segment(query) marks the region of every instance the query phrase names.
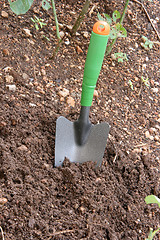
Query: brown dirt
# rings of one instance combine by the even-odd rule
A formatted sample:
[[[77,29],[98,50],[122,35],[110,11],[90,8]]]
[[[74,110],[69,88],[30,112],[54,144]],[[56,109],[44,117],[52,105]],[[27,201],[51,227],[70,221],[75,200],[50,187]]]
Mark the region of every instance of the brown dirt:
[[[141,36],[145,34],[151,41],[158,41],[157,37],[141,6],[131,0],[124,22],[124,26],[127,30],[128,34],[127,38],[118,40],[112,52],[120,51],[127,53],[128,61],[123,63],[116,63],[110,56],[105,58],[97,86],[98,97],[94,98],[90,116],[92,123],[107,121],[111,125],[111,129],[104,156],[102,167],[98,169],[90,162],[80,165],[65,161],[63,167],[54,168],[55,123],[58,116],[62,115],[71,120],[77,119],[80,107],[80,97],[84,65],[89,42],[89,37],[98,12],[104,12],[109,13],[116,9],[122,12],[123,6],[119,1],[96,1],[92,4],[97,4],[91,16],[87,14],[78,32],[80,34],[71,39],[68,31],[69,45],[63,44],[54,60],[49,59],[57,42],[56,38],[55,25],[51,10],[47,13],[36,2],[30,11],[24,16],[15,16],[11,11],[6,1],[2,1],[0,17],[0,165],[0,197],[9,200],[4,205],[0,206],[0,225],[3,230],[5,240],[37,239],[46,240],[57,239],[61,240],[82,239],[134,240],[147,238],[151,226],[154,230],[160,225],[159,210],[157,205],[146,205],[144,198],[151,193],[160,198],[160,161],[159,157],[160,149],[159,72],[160,66],[159,45],[155,44],[151,50],[147,51],[141,47]],[[60,1],[57,5],[57,16],[61,24],[60,31],[68,32],[66,25],[73,25],[82,7],[82,1]],[[157,31],[160,23],[159,18],[160,5],[157,0],[143,2],[151,18],[155,20]],[[30,19],[35,15],[44,19],[47,24],[42,30],[36,31]],[[59,93],[65,88],[69,90],[69,96],[60,98]],[[141,81],[141,76],[149,79],[150,87],[145,86]],[[16,85],[16,90],[11,92],[6,85]],[[24,29],[29,29],[32,36],[27,36]],[[130,79],[133,83],[134,90],[127,84]],[[8,17],[4,18],[2,14],[2,10],[8,13]],[[71,107],[67,97],[72,97],[72,105]],[[86,30],[89,34],[86,39],[83,34]],[[77,52],[77,46],[83,50]],[[158,233],[154,239],[160,239]],[[49,37],[49,42],[42,36]]]

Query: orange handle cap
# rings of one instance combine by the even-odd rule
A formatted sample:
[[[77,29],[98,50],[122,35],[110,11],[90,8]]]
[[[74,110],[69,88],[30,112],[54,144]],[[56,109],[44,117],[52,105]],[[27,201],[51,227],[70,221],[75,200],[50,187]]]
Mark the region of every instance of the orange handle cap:
[[[108,23],[104,21],[98,21],[94,24],[93,28],[93,32],[100,35],[109,35],[110,31],[110,27]]]

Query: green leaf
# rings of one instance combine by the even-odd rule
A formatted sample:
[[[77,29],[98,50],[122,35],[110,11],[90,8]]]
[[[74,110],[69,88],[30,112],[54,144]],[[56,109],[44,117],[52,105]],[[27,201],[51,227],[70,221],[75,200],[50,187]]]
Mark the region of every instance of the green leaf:
[[[103,14],[108,24],[111,25],[112,23],[112,18],[107,14]]]
[[[44,35],[41,35],[48,41],[50,41],[50,39]]]
[[[106,21],[106,19],[102,17],[100,13],[98,13],[97,16],[100,21]]]
[[[160,228],[159,228],[154,231],[152,230],[154,229],[150,228],[150,232],[149,233],[148,238],[144,239],[147,240],[153,240],[153,239],[156,234],[160,229]]]
[[[36,30],[39,30],[39,27],[37,23],[35,23],[35,26]]]
[[[127,37],[127,33],[126,29],[121,25],[123,24],[118,23],[115,25],[117,32],[118,30],[118,36],[116,37]]]
[[[158,205],[160,209],[160,199],[154,195],[149,195],[145,198],[145,202],[148,204],[150,204],[154,203],[158,204]]]
[[[160,229],[160,226],[159,228],[154,231],[153,230],[152,236],[154,237],[156,234]]]
[[[130,86],[132,91],[134,90],[133,84],[131,80],[128,81],[128,82]]]
[[[149,44],[149,48],[152,48],[153,46],[153,42],[150,42]]]
[[[36,21],[32,18],[31,17],[31,21],[35,23]]]
[[[128,59],[126,53],[118,52],[120,53],[114,53],[115,58],[119,59],[118,60],[118,62],[123,62],[124,60],[128,61]]]
[[[142,35],[142,39],[145,41],[149,40],[148,39],[147,37],[143,36]]]
[[[17,0],[13,2],[10,1],[12,0],[8,0],[10,5],[11,10],[17,15],[24,14],[28,11],[33,3],[33,0]]]
[[[110,31],[109,38],[112,39],[112,40],[117,38],[118,36],[118,32],[113,26]]]
[[[42,7],[44,10],[48,10],[52,7],[51,6],[47,0],[42,0]]]
[[[120,12],[116,10],[115,10],[112,15],[112,18],[115,23],[117,22],[115,21],[121,17],[121,16]]]

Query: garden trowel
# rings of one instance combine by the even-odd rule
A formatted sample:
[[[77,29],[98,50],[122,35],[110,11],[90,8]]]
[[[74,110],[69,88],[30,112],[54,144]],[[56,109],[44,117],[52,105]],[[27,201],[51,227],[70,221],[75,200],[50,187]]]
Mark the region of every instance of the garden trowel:
[[[101,165],[103,157],[108,135],[110,127],[108,123],[104,122],[96,125],[90,124],[89,117],[90,107],[92,104],[93,95],[101,68],[105,52],[109,34],[110,28],[106,22],[102,21],[99,21],[94,24],[87,55],[84,71],[81,100],[81,106],[80,115],[77,121],[72,122],[62,116],[59,117],[56,122],[56,128],[55,151],[55,167],[61,166],[65,158],[67,158],[72,162],[82,163],[84,162],[91,161],[96,162],[97,166]]]

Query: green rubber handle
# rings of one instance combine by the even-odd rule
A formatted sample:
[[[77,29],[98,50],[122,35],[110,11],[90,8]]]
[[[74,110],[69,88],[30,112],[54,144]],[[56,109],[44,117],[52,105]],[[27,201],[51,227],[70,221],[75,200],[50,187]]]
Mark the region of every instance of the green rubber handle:
[[[86,60],[85,64],[83,80],[82,88],[81,101],[81,106],[91,106],[92,104],[93,97],[94,91],[102,65],[107,44],[109,35],[101,35],[96,33],[92,31],[90,42],[89,46]]]

